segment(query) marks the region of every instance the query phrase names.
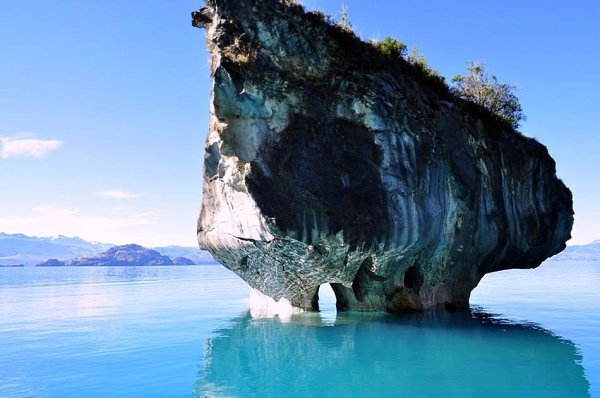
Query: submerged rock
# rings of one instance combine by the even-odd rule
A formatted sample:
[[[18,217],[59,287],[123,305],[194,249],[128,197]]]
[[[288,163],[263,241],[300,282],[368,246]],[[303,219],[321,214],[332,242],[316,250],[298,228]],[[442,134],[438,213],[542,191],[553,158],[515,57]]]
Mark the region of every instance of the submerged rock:
[[[318,286],[329,282],[336,294],[338,310],[403,312],[443,306],[449,309],[467,305],[470,293],[486,273],[512,268],[533,268],[565,247],[573,224],[572,194],[555,175],[555,164],[543,145],[518,133],[489,113],[451,95],[440,79],[399,58],[380,53],[374,45],[363,42],[342,27],[329,24],[319,13],[305,13],[301,6],[278,1],[208,0],[205,7],[193,14],[193,25],[206,28],[213,83],[209,132],[206,144],[203,199],[198,228],[199,245],[256,289],[275,300],[287,299],[295,308],[318,309]]]

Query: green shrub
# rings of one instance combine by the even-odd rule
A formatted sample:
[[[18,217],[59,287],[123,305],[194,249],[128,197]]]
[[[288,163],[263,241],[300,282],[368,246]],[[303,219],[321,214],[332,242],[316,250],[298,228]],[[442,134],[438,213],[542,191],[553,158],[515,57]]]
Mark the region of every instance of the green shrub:
[[[514,93],[515,87],[512,85],[499,83],[495,75],[490,75],[486,72],[482,63],[469,62],[466,75],[457,75],[452,80],[455,85],[452,89],[451,92],[459,97],[476,104],[486,109],[501,119],[509,123],[516,129],[525,118],[522,108],[517,97]]]
[[[406,56],[407,50],[407,46],[403,43],[394,38],[390,37],[386,37],[385,39],[381,41],[376,43],[376,46],[380,53],[384,54],[384,55],[398,58],[402,58]]]

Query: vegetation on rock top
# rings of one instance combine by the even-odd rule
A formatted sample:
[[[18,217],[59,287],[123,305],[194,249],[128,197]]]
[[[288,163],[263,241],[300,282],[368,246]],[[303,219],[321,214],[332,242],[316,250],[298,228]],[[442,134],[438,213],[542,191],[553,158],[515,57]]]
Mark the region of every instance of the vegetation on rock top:
[[[341,43],[346,43],[345,49],[350,51],[350,55],[355,52],[364,54],[365,47],[370,46],[375,52],[370,52],[368,60],[359,60],[363,67],[363,71],[372,73],[373,69],[389,68],[393,70],[399,67],[401,72],[410,75],[435,90],[442,99],[467,102],[472,106],[466,106],[472,111],[487,114],[500,122],[507,123],[516,130],[525,118],[522,107],[515,93],[515,86],[498,82],[497,76],[486,72],[482,63],[468,62],[467,74],[455,76],[452,80],[453,85],[449,86],[444,78],[434,69],[429,66],[426,59],[417,48],[413,48],[409,55],[407,45],[392,37],[387,37],[380,41],[373,41],[365,42],[358,37],[353,30],[349,19],[347,6],[342,5],[341,14],[341,22],[337,23],[333,17],[318,10],[306,13],[311,18],[316,18],[335,31]],[[281,0],[283,4],[298,12],[305,13],[304,8],[298,0]],[[348,63],[357,64],[350,59]]]

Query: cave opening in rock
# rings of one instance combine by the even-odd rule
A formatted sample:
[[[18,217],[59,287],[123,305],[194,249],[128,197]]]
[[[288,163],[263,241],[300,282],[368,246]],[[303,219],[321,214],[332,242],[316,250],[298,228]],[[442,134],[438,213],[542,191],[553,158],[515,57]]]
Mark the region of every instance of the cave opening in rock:
[[[320,286],[318,293],[318,305],[319,311],[322,316],[331,316],[335,317],[337,313],[336,302],[336,297],[329,283],[325,283]]]
[[[404,278],[404,286],[408,288],[413,290],[414,292],[418,294],[422,284],[423,284],[423,277],[417,267],[411,266],[406,270]]]

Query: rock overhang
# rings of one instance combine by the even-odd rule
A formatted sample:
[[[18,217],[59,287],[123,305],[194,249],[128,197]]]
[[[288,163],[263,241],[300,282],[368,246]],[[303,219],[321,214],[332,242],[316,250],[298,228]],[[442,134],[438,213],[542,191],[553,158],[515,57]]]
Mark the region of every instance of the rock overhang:
[[[193,17],[194,25],[207,29],[207,41],[212,61],[213,84],[210,127],[206,146],[203,202],[198,227],[199,244],[260,292],[276,300],[284,298],[299,308],[315,309],[319,285],[331,283],[340,309],[400,312],[443,306],[467,306],[470,293],[485,273],[512,268],[532,268],[563,249],[570,236],[573,218],[571,193],[556,176],[555,165],[544,146],[449,93],[437,80],[423,75],[401,60],[389,60],[350,33],[302,10],[300,6],[275,0],[258,2],[211,0]]]

